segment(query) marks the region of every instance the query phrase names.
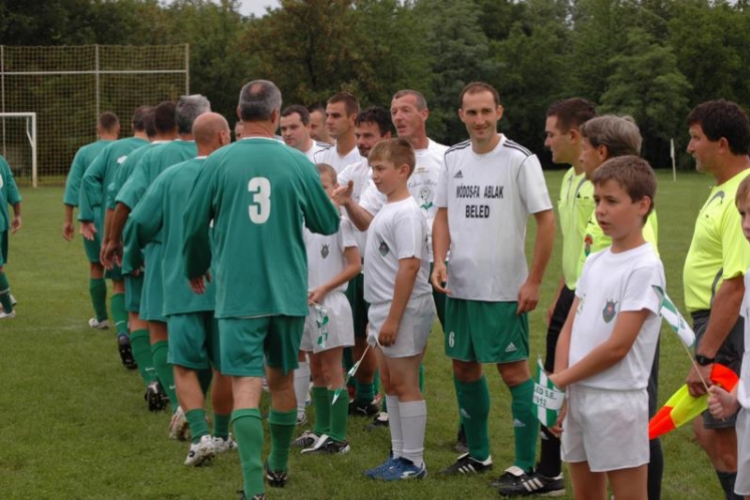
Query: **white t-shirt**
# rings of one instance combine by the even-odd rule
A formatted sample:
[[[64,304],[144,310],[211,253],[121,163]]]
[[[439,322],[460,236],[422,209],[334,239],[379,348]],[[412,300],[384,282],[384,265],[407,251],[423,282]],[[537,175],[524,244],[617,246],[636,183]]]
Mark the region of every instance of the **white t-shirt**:
[[[342,218],[340,227],[338,232],[332,235],[324,235],[313,233],[304,227],[304,239],[306,248],[308,267],[308,291],[311,291],[329,282],[344,270],[347,264],[344,254],[345,249],[357,246],[353,233],[354,229],[347,219]],[[333,291],[345,292],[348,284],[344,283]]]
[[[327,149],[331,147],[329,144],[325,143],[318,142],[313,140],[311,148],[303,152],[312,163],[316,163],[315,158],[315,154],[323,150]]]
[[[468,140],[451,147],[445,154],[445,167],[439,183],[435,203],[438,208],[447,207],[450,238],[450,267],[447,287],[452,290],[452,297],[468,300],[496,302],[517,302],[517,295],[528,274],[525,252],[526,227],[529,215],[553,209],[539,160],[530,151],[501,135],[501,140],[493,151],[483,154],[476,154]]]
[[[350,151],[343,156],[340,156],[335,145],[317,152],[314,156],[313,163],[325,163],[331,165],[336,170],[337,174],[341,173],[347,165],[359,162],[366,159],[361,156],[356,146]]]
[[[634,344],[625,357],[609,369],[579,382],[583,386],[611,390],[646,389],[653,362],[661,325],[660,309],[661,299],[653,289],[653,285],[666,289],[663,265],[649,242],[634,249],[618,253],[612,253],[609,247],[588,257],[576,289],[579,305],[573,322],[569,355],[569,367],[574,365],[611,336],[620,312],[648,310],[649,314],[640,331]]]
[[[427,249],[427,230],[425,218],[416,202],[411,197],[404,200],[386,204],[374,218],[368,230],[364,264],[364,297],[367,302],[374,304],[392,301],[395,282],[399,266],[399,260],[413,257],[421,259],[421,266],[412,291],[410,299],[431,293],[431,287],[428,282],[429,264]]]
[[[363,159],[355,163],[346,166],[338,175],[338,182],[340,186],[348,185],[349,180],[353,182],[352,198],[359,204],[362,195],[371,181],[372,172],[367,159]],[[366,232],[358,231],[355,227],[355,238],[358,243],[360,254],[364,257],[366,238]]]
[[[744,274],[745,293],[741,308],[741,314],[744,318],[744,350],[740,374],[739,384],[737,394],[738,399],[743,408],[750,409],[750,270]]]

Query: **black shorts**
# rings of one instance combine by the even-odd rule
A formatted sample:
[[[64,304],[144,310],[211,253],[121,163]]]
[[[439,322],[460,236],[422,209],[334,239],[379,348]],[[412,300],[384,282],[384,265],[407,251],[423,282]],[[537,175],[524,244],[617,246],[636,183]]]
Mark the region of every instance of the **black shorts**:
[[[570,289],[566,286],[563,286],[558,299],[555,305],[547,332],[546,341],[546,353],[544,365],[545,370],[550,373],[554,372],[555,352],[560,333],[568,316],[575,298],[575,291]]]

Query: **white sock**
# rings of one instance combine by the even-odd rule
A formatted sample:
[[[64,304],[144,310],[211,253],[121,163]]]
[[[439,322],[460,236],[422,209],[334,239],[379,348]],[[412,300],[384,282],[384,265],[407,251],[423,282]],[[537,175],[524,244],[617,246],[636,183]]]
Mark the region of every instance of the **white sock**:
[[[426,405],[426,401],[422,400],[421,401],[405,402],[398,403],[399,408],[401,425],[401,430],[403,434],[403,445],[402,456],[412,462],[419,467],[423,465],[423,456],[427,414]]]
[[[294,379],[294,387],[297,404],[297,415],[300,419],[305,413],[305,405],[309,389],[310,377],[310,366],[308,362],[299,362],[299,368],[295,370]]]
[[[391,445],[394,459],[403,456],[404,443],[400,415],[399,401],[397,396],[386,395],[386,400],[388,409],[389,421],[389,425],[391,436]]]

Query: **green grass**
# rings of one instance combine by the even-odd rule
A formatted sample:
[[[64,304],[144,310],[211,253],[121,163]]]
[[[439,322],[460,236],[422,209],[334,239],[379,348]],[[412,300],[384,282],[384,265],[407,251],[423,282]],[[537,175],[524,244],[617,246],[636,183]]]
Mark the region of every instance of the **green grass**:
[[[187,445],[167,440],[168,414],[147,412],[139,377],[121,367],[113,334],[89,329],[88,271],[79,234],[71,244],[61,239],[62,188],[50,188],[24,189],[24,228],[11,239],[8,273],[18,304],[16,319],[0,323],[0,433],[0,498],[232,498],[242,483],[237,453],[216,458],[212,466],[196,469],[183,466]],[[349,426],[352,451],[347,455],[327,458],[291,455],[291,479],[286,489],[270,491],[269,498],[320,499],[399,498],[419,499],[496,498],[484,477],[443,479],[433,474],[456,459],[452,448],[456,427],[456,406],[450,363],[444,355],[439,327],[432,334],[426,360],[428,418],[426,460],[432,475],[424,481],[397,485],[376,483],[362,477],[362,471],[383,461],[389,448],[388,431],[366,432],[364,419],[351,419]],[[657,197],[661,253],[672,298],[682,305],[682,268],[698,210],[707,196],[711,179],[693,174],[682,174],[675,184],[667,173],[659,175],[660,185]],[[662,441],[665,453],[664,499],[722,498],[712,467],[686,427],[667,435]],[[497,474],[514,459],[509,394],[493,367],[487,366],[492,396],[491,422],[492,452]],[[690,363],[675,336],[665,329],[662,338],[660,396],[662,402],[682,384]],[[560,274],[559,238],[546,277],[539,309],[532,314],[532,361],[544,353],[544,316]],[[562,172],[550,172],[547,176],[552,198],[556,199]]]

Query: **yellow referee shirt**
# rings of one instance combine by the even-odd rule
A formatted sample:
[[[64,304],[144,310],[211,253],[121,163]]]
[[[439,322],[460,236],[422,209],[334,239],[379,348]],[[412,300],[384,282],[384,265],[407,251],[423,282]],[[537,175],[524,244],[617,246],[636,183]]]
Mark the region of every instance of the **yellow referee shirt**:
[[[588,220],[593,213],[595,206],[593,195],[593,186],[585,177],[585,173],[576,175],[575,169],[571,167],[563,177],[558,204],[558,209],[563,242],[562,268],[565,284],[570,289],[575,289],[582,268],[579,268],[579,259],[582,251],[585,232]]]

